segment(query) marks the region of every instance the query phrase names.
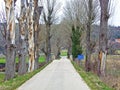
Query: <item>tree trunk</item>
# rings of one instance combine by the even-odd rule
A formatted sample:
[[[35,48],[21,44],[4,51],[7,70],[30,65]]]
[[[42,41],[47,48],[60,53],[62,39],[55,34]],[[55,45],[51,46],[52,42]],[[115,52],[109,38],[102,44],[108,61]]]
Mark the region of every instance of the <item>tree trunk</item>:
[[[28,26],[28,44],[29,44],[28,48],[29,60],[28,72],[32,72],[34,69],[35,59],[34,55],[35,57],[34,48],[34,34],[33,21],[33,13],[34,11],[33,2],[34,4],[33,0],[30,0],[29,5],[29,9],[28,16],[29,20],[28,23],[29,21]]]
[[[39,41],[39,32],[40,30],[39,25],[40,27],[39,23],[39,19],[42,9],[42,7],[38,7],[38,0],[34,0],[34,8],[35,6],[34,13],[34,18],[33,16],[34,20],[34,37],[35,51],[34,49],[35,55],[35,69],[37,69],[39,64],[38,59],[39,61],[39,43],[38,45]]]
[[[68,46],[67,50],[68,48],[67,57],[69,59],[73,59],[71,58],[72,52],[72,41],[70,37],[68,40]]]
[[[57,55],[55,57],[56,59],[60,59],[60,48],[61,50],[60,43],[60,38],[58,37],[56,37],[56,41],[57,39],[56,44],[57,50],[56,48],[57,51],[55,55]]]
[[[47,32],[46,41],[46,53],[47,51],[46,56],[46,62],[49,62],[51,59],[51,47],[50,38],[51,40],[50,31],[50,25],[46,25],[46,34]]]
[[[26,49],[25,51],[26,42],[23,40],[21,40],[20,43],[20,50],[18,56],[19,54],[18,59],[19,57],[19,63],[18,74],[21,75],[25,74],[27,70],[26,65]]]
[[[60,59],[60,47],[56,48],[58,49],[57,52],[57,54],[55,58],[58,59]]]
[[[90,37],[91,29],[92,21],[93,13],[92,15],[93,10],[92,12],[93,8],[93,4],[92,6],[93,0],[89,0],[88,3],[88,10],[89,8],[88,15],[87,27],[86,34],[86,62],[85,63],[86,71],[90,71],[91,69],[91,62],[90,64],[91,60],[91,42]]]
[[[102,75],[105,76],[105,67],[106,63],[107,49],[107,45],[108,39],[107,39],[108,25],[109,14],[108,13],[108,6],[109,0],[100,0],[101,12],[100,26],[99,39],[99,55],[101,52],[101,56],[102,57],[98,58],[98,75]]]
[[[70,59],[70,55],[73,55],[71,54],[72,52],[71,53],[72,48],[71,50],[71,45],[69,45],[67,54],[67,58]]]
[[[18,52],[19,63],[18,74],[21,75],[25,74],[26,72],[26,68],[27,70],[26,65],[26,46],[27,48],[25,38],[26,38],[26,34],[25,29],[26,31],[26,13],[25,0],[21,0],[21,11],[19,21],[19,54]]]
[[[86,40],[86,44],[87,48],[86,49],[86,62],[85,63],[86,71],[90,71],[91,69],[90,60],[91,62],[91,57],[90,44],[90,36],[91,26],[89,25],[87,25]]]
[[[14,77],[15,75],[15,23],[14,8],[14,0],[5,0],[6,13],[7,21],[7,27],[6,42],[6,59],[5,74],[5,80],[8,80]]]
[[[20,39],[19,42],[19,49],[18,53],[19,51],[18,55],[19,61],[18,74],[21,75],[25,74],[27,70],[26,65],[26,41],[25,40],[21,38],[21,36],[18,38]],[[21,24],[20,26],[22,27]]]

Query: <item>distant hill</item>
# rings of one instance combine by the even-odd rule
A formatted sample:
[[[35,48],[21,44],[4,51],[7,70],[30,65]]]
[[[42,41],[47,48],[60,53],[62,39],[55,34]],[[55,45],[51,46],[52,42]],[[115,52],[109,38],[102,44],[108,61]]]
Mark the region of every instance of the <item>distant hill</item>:
[[[120,50],[120,43],[115,41],[118,39],[120,39],[120,27],[115,27],[109,26],[108,29],[108,49],[109,47],[108,53],[111,54],[115,54],[116,52],[116,50]],[[92,40],[96,43],[96,48],[98,48],[99,38],[99,31],[100,27],[97,25],[93,25],[95,26],[92,26],[91,36]]]
[[[110,40],[114,40],[118,38],[120,38],[120,27],[116,27],[110,26],[108,28],[108,39]],[[94,25],[92,28],[92,38],[97,38],[98,40],[99,35],[99,31],[100,27],[98,25]]]
[[[109,26],[108,31],[108,38],[110,41],[110,42],[114,41],[115,43],[115,40],[120,38],[120,27],[117,27]],[[100,27],[97,25],[93,25],[92,28],[91,35],[91,39],[96,42],[98,43],[98,42],[99,38],[98,40],[99,36],[99,31]],[[0,53],[4,52],[4,48],[5,42],[2,38],[3,38],[1,32],[1,31],[0,32]],[[19,37],[18,38],[19,34],[19,26],[20,25],[16,24],[16,42],[18,45],[18,41]],[[62,35],[62,38],[66,38],[65,35],[64,35],[63,36],[63,32],[65,34],[67,32],[65,32],[63,27],[62,30],[63,28],[62,32],[60,27],[60,32],[58,33],[62,33],[61,35]],[[117,45],[114,45],[115,48],[120,49],[119,46],[120,48],[120,44],[118,43],[115,44]],[[3,30],[3,26],[2,28],[3,24],[1,22],[0,25],[0,31],[1,29],[2,31]],[[54,38],[52,38],[51,43],[54,48]],[[54,36],[56,30],[54,30],[50,33],[53,33]],[[41,29],[45,29],[45,28],[43,24]],[[58,27],[61,25],[57,24],[59,25],[52,25]],[[45,30],[41,30],[44,31],[41,33],[45,33]],[[64,43],[64,42],[65,41],[61,42]],[[56,29],[58,29],[57,27]]]

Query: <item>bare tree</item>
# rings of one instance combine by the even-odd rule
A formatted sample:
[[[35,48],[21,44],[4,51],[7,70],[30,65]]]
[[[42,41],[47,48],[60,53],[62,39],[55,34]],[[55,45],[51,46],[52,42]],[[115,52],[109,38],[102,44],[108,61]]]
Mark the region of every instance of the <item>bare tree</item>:
[[[26,31],[26,22],[27,24],[26,19],[27,17],[26,8],[27,10],[26,5],[26,0],[21,0],[21,8],[20,17],[18,18],[19,24],[19,45],[18,49],[19,47],[18,55],[19,59],[19,63],[18,74],[21,75],[25,74],[26,72],[26,53],[27,55],[26,50],[27,50],[26,47],[26,35],[27,37],[26,33],[27,29]]]
[[[34,29],[34,41],[35,47],[34,45],[35,50],[34,48],[35,56],[35,69],[39,68],[38,67],[39,51],[40,51],[39,46],[39,39],[40,25],[39,21],[41,13],[41,12],[43,8],[42,6],[38,6],[38,0],[34,0],[34,17],[33,15],[34,23],[33,25]]]
[[[51,32],[52,34],[52,36],[51,41],[52,45],[55,45],[53,46],[52,46],[53,51],[52,49],[53,53],[54,51],[55,59],[59,59],[60,58],[60,54],[62,43],[63,41],[64,43],[64,38],[63,40],[64,34],[62,33],[62,29],[60,24],[58,25],[54,25],[53,29],[54,28]],[[61,38],[61,36],[62,36],[62,37]],[[54,50],[53,48],[54,47]]]
[[[43,7],[39,7],[38,4],[38,0],[30,0],[28,3],[28,0],[27,1],[27,12],[28,10],[27,14],[28,18],[27,19],[28,35],[28,49],[29,59],[29,63],[28,72],[34,71],[33,70],[38,68],[38,64],[39,54],[39,47],[38,42],[39,38],[38,40],[39,36],[38,38],[39,34],[39,28],[40,30],[39,25],[39,20],[42,8]]]
[[[98,12],[99,12],[98,1],[96,0],[71,0],[71,2],[70,0],[68,4],[67,2],[67,5],[65,9],[65,15],[70,24],[70,25],[74,25],[75,27],[79,26],[83,28],[84,29],[86,30],[82,31],[86,33],[86,38],[85,36],[86,40],[86,71],[89,71],[90,70],[90,66],[91,52],[92,45],[90,44],[92,44],[90,38],[91,34],[90,36],[91,31],[92,27],[91,29],[93,22],[94,24],[98,15],[99,17]],[[84,33],[83,35],[80,37],[84,37]],[[85,38],[81,39],[84,40],[84,39]],[[83,44],[82,41],[81,43]]]
[[[19,36],[19,54],[18,52],[19,56],[19,68],[18,73],[20,74],[24,74],[26,71],[26,49],[28,49],[29,59],[29,65],[28,70],[29,72],[33,71],[33,70],[38,68],[38,64],[39,52],[39,47],[38,43],[39,37],[38,38],[40,29],[39,26],[39,18],[41,13],[42,7],[39,7],[38,4],[38,0],[29,0],[31,1],[25,0],[21,0],[21,11],[19,19],[18,17],[19,23],[19,29],[20,27]]]
[[[8,80],[14,77],[15,75],[15,16],[14,9],[15,1],[17,0],[13,1],[15,0],[4,0],[5,2],[6,17],[7,21],[7,25],[6,40],[6,49],[7,47],[6,52],[6,59],[5,74],[5,80]]]
[[[71,0],[66,2],[67,4],[64,9],[65,18],[68,22],[70,26],[74,26],[73,25],[76,27],[82,23],[83,23],[82,20],[83,16],[82,18],[83,14],[82,0],[81,2],[81,0]]]
[[[92,45],[94,44],[91,42],[91,36],[92,26],[96,19],[99,11],[99,7],[98,9],[99,5],[97,0],[84,0],[84,5],[86,12],[85,11],[86,15],[85,25],[86,29],[86,62],[85,63],[86,71],[90,71],[91,69],[91,58],[92,48],[96,45]],[[97,13],[96,11],[97,9]]]
[[[67,49],[67,57],[70,58],[70,56],[72,55],[72,40],[71,40],[71,33],[73,33],[71,32],[71,25],[72,23],[69,22],[69,21],[66,20],[65,18],[61,23],[60,26],[61,35],[60,36],[61,37],[61,43],[62,44],[61,47],[63,47]],[[62,36],[62,37],[61,36]]]
[[[51,44],[50,40],[52,36],[50,32],[51,30],[51,25],[55,23],[57,19],[56,15],[57,17],[57,13],[60,7],[60,4],[56,1],[58,0],[46,0],[44,3],[46,4],[44,5],[43,6],[44,10],[43,8],[43,17],[46,27],[46,45],[45,49],[43,49],[41,50],[45,53],[46,57],[46,58],[47,63],[50,59],[51,61]]]
[[[27,25],[28,23],[28,44],[29,44],[28,48],[29,60],[28,72],[30,72],[34,70],[35,59],[34,55],[35,57],[34,48],[35,50],[34,46],[35,48],[34,43],[34,30],[33,25],[34,23],[33,19],[34,11],[34,5],[33,7],[34,3],[33,5],[34,1],[35,0],[30,0],[28,4],[28,20]]]
[[[100,25],[99,40],[99,53],[98,58],[99,56],[98,61],[98,75],[102,75],[105,76],[105,70],[106,64],[106,60],[108,45],[107,47],[108,41],[107,35],[108,31],[108,19],[109,19],[111,14],[113,13],[113,8],[114,10],[113,6],[115,5],[112,4],[112,0],[99,0],[101,9],[101,12]]]
[[[67,44],[68,52],[68,59],[72,53],[72,39],[71,41],[72,32],[71,28],[73,25],[76,29],[78,26],[82,27],[83,25],[82,26],[83,21],[82,20],[82,16],[83,12],[81,11],[83,11],[82,6],[82,4],[80,0],[72,0],[65,2],[67,3],[64,9],[64,15],[65,15],[64,19],[65,23],[63,24],[67,24],[64,26],[66,26],[66,30],[65,30],[67,34],[67,37],[69,37],[67,42],[68,46]]]

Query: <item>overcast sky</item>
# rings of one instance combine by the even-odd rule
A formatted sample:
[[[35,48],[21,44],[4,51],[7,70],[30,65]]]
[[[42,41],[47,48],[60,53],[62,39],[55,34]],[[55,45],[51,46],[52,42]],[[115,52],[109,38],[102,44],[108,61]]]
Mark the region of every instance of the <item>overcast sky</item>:
[[[116,4],[114,14],[111,19],[111,24],[116,26],[120,26],[120,0],[113,0],[117,2],[115,2]]]
[[[120,26],[120,0],[114,0],[116,4],[115,8],[114,13],[110,19],[109,18],[109,23],[112,25],[116,26]],[[4,7],[4,0],[0,0],[0,14],[2,10],[3,12],[3,8],[1,7]],[[65,1],[67,0],[58,0],[62,3],[60,4],[63,4],[63,7],[65,5]],[[17,3],[18,6],[20,2],[20,0],[18,0]],[[63,11],[61,8],[61,13],[62,15],[62,11]],[[17,6],[17,10],[18,12],[18,8]]]

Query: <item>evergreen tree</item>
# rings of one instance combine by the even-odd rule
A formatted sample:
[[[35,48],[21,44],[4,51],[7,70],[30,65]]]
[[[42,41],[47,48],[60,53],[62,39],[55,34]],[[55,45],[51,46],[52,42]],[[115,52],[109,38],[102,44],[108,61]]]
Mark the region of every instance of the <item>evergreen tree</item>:
[[[82,54],[82,49],[81,42],[81,38],[82,32],[80,27],[76,27],[76,29],[73,25],[72,27],[72,38],[71,36],[72,42],[72,51],[73,59],[78,58],[76,57],[80,54]]]

